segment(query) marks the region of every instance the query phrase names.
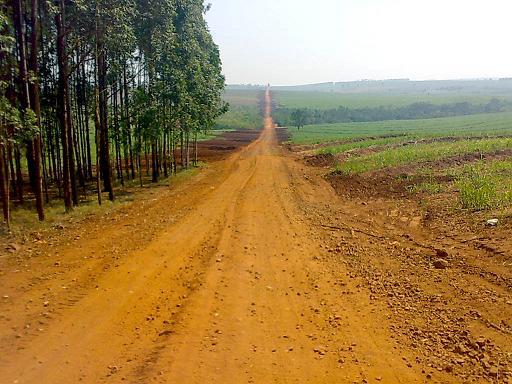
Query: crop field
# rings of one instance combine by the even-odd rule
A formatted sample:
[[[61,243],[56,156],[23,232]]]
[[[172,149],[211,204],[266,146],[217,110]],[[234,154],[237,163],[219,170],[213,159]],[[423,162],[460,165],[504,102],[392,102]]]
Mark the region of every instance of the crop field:
[[[512,149],[512,138],[503,139],[501,138],[494,138],[492,139],[470,140],[464,140],[452,142],[435,142],[427,144],[416,144],[404,145],[393,148],[386,148],[380,151],[363,156],[353,157],[336,166],[336,171],[347,175],[354,174],[360,174],[365,172],[414,163],[432,161],[457,156],[462,156],[473,153],[477,153],[483,155],[503,150]]]
[[[459,102],[467,102],[475,104],[481,104],[489,102],[491,99],[496,98],[501,100],[512,101],[512,95],[464,94],[466,95],[454,94],[395,94],[373,93],[350,93],[307,91],[278,91],[274,93],[276,102],[280,107],[297,108],[326,109],[337,108],[341,106],[352,108],[360,108],[388,106],[393,106],[398,107],[420,102],[425,102],[435,104],[445,104]]]
[[[512,135],[512,112],[503,113],[460,116],[446,118],[411,120],[399,120],[362,123],[350,123],[315,125],[307,125],[299,130],[290,127],[291,139],[293,144],[314,144],[360,138],[380,138],[392,136],[403,136],[403,140],[414,138],[454,136],[481,136]]]
[[[259,129],[262,125],[262,119],[259,104],[261,96],[261,90],[246,90],[226,89],[223,100],[229,104],[229,111],[218,119],[216,124],[215,129],[233,130],[242,129]]]
[[[512,205],[512,112],[493,113],[447,117],[443,118],[307,125],[300,129],[289,127],[290,143],[303,150],[324,165],[327,160],[332,178],[337,178],[337,185],[349,185],[352,178],[357,177],[365,187],[365,193],[371,193],[372,188],[385,195],[382,185],[387,185],[391,191],[401,190],[409,197],[421,196],[421,200],[438,199],[441,195],[453,202],[453,207],[471,212],[478,210],[498,210],[502,213],[507,212]],[[317,92],[278,92],[278,99],[292,105],[317,109],[324,105],[331,107],[341,100],[346,100],[353,106],[363,106],[376,105],[385,101],[408,104],[413,100],[420,100],[423,96],[416,95],[397,96],[332,94]],[[446,97],[432,97],[429,102],[459,102],[468,98],[451,95]],[[474,95],[471,102],[483,102],[490,96]]]

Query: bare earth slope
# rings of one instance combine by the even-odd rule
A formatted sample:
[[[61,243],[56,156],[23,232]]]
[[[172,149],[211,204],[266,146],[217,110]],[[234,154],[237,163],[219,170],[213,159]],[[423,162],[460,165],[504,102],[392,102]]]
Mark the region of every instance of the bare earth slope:
[[[365,383],[464,382],[449,371],[430,366],[417,357],[427,352],[405,342],[408,336],[394,330],[395,317],[390,309],[387,296],[374,293],[364,282],[364,271],[358,275],[349,264],[335,261],[327,241],[336,241],[322,217],[337,198],[329,185],[319,178],[311,180],[299,163],[284,155],[277,143],[274,125],[270,116],[270,97],[267,93],[267,118],[260,138],[228,159],[217,163],[204,174],[143,206],[116,216],[107,225],[93,224],[74,241],[54,247],[48,246],[41,257],[9,256],[0,259],[0,285],[4,296],[0,301],[0,383],[290,383]],[[352,239],[354,248],[359,246],[358,232],[348,230],[344,240]],[[173,199],[180,193],[180,204]]]

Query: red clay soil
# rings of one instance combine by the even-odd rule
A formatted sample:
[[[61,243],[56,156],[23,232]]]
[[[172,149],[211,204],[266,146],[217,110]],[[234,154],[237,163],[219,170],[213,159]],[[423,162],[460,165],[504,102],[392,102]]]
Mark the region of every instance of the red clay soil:
[[[235,131],[231,131],[225,132],[211,140],[203,141],[198,143],[198,160],[205,162],[224,160],[238,150],[256,140],[260,136],[261,132],[260,130],[237,130]]]
[[[399,200],[340,198],[316,168],[305,166],[280,147],[270,113],[270,96],[267,92],[265,127],[257,140],[227,157],[204,168],[197,176],[174,184],[170,189],[152,190],[152,195],[100,217],[96,216],[69,228],[56,227],[50,236],[27,232],[26,237],[0,251],[0,383],[335,383],[430,383],[509,382],[512,344],[511,245],[503,239],[511,234],[509,222],[498,228],[485,228],[477,217],[474,232],[449,220],[436,231],[419,208]]]
[[[238,150],[258,139],[261,134],[261,130],[237,130],[233,131],[225,132],[213,139],[198,143],[198,157],[200,161],[209,162],[223,160],[225,159]],[[286,142],[289,138],[289,134],[287,128],[276,128],[276,136],[278,143]]]

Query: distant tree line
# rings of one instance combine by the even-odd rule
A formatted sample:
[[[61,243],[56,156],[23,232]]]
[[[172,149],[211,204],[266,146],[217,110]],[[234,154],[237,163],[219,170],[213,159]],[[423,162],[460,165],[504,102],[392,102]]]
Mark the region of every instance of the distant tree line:
[[[427,102],[419,102],[404,106],[387,106],[360,108],[349,108],[341,106],[337,108],[324,110],[304,108],[299,109],[295,108],[278,108],[273,112],[273,116],[277,123],[282,126],[294,126],[300,129],[305,125],[358,122],[368,122],[390,120],[405,120],[435,118],[498,112],[512,110],[512,102],[505,100],[494,98],[487,103],[481,104],[474,104],[467,102],[462,102],[442,104],[434,104]]]
[[[67,211],[72,210],[89,190],[94,190],[101,205],[102,191],[113,201],[115,181],[123,185],[126,180],[140,179],[146,174],[155,182],[177,170],[177,164],[185,168],[197,160],[197,138],[199,133],[211,128],[216,118],[228,109],[221,97],[224,85],[218,48],[213,41],[203,16],[208,9],[200,0],[6,0],[0,4],[0,193],[4,221],[9,224],[11,201],[21,204],[28,199],[34,200],[40,221],[44,219],[44,206],[52,197],[62,198]]]

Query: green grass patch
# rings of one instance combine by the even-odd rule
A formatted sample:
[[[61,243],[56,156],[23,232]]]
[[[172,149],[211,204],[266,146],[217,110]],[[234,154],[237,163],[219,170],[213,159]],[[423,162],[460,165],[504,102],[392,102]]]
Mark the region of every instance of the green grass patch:
[[[456,180],[454,184],[459,193],[459,200],[463,208],[477,211],[482,210],[506,207],[512,205],[512,160],[495,160],[490,162],[480,161],[474,164],[462,166],[448,171],[455,176]]]
[[[411,140],[411,137],[407,136],[401,136],[397,137],[392,137],[376,139],[365,140],[349,142],[334,146],[320,149],[318,152],[320,154],[335,154],[347,152],[356,149],[362,149],[374,147],[379,146],[383,146],[405,142]]]
[[[396,94],[372,93],[347,93],[331,92],[309,91],[279,91],[274,91],[274,96],[279,106],[286,108],[300,108],[321,109],[326,110],[340,107],[355,108],[396,107],[401,107],[415,103],[424,102],[438,105],[462,102],[468,102],[474,104],[487,104],[492,98],[497,98],[508,101],[512,100],[512,96],[476,94]]]
[[[223,97],[224,101],[229,102],[229,111],[217,119],[215,127],[216,130],[221,129],[233,130],[244,129],[258,129],[262,127],[262,118],[259,105],[262,91],[255,89],[248,89],[244,90],[234,89],[226,89]]]
[[[432,161],[454,156],[459,156],[471,153],[485,153],[512,148],[512,138],[495,138],[493,139],[488,139],[442,143],[419,144],[406,146],[397,148],[393,148],[376,153],[348,159],[336,167],[336,172],[342,173],[347,175],[364,173],[364,172],[413,163]]]
[[[410,193],[421,193],[436,194],[442,192],[444,189],[442,184],[432,179],[415,185],[409,188]]]
[[[262,117],[258,105],[243,106],[231,105],[228,112],[217,119],[215,127],[215,130],[223,129],[226,130],[249,129],[258,129],[262,127]]]
[[[386,136],[401,136],[406,135],[412,138],[441,137],[451,136],[458,137],[512,135],[512,112],[498,113],[443,118],[412,120],[397,120],[377,122],[357,123],[348,123],[317,125],[306,126],[300,130],[290,128],[291,144],[314,144],[358,138],[376,138]]]

